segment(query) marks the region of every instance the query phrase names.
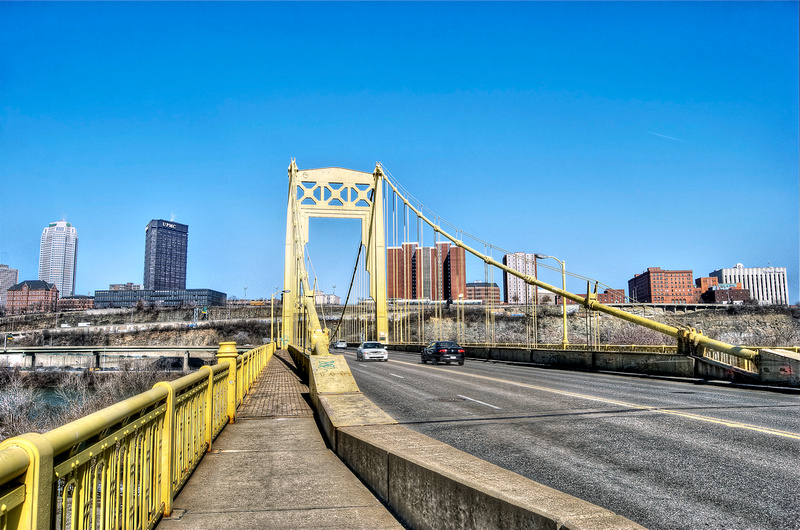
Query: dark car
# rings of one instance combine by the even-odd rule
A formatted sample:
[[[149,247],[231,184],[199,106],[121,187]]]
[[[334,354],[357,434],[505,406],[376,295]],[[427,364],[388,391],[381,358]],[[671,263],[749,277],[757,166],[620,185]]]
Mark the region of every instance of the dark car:
[[[430,360],[434,365],[440,362],[444,362],[449,365],[453,362],[457,362],[460,366],[464,364],[465,354],[465,350],[453,341],[438,341],[430,344],[424,348],[421,354],[422,363],[426,363]]]

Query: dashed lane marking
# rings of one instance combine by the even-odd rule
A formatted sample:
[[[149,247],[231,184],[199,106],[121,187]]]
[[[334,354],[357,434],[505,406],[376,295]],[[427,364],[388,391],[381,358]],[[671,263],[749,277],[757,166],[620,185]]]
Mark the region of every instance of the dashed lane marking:
[[[500,410],[500,407],[483,402],[466,396],[460,395],[457,396],[470,401],[471,401],[496,409]]]
[[[725,420],[697,414],[626,402],[584,394],[560,390],[487,376],[467,373],[459,371],[448,370],[444,368],[431,367],[428,369],[446,371],[451,376],[458,376],[469,377],[507,384],[581,399],[606,403],[628,408],[642,410],[716,424],[734,428],[749,430],[771,435],[800,440],[800,434],[792,432],[768,428],[729,420]],[[418,364],[401,361],[393,360],[391,362],[413,366]]]

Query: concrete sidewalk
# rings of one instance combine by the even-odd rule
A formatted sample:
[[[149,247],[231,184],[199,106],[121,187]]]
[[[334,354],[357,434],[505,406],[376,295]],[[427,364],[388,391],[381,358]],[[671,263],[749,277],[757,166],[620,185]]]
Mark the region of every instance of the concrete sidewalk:
[[[402,527],[386,509],[324,443],[305,397],[309,391],[296,374],[293,362],[285,351],[278,351],[238,410],[236,423],[226,426],[175,501],[173,514],[158,525],[159,530],[250,528],[330,528],[377,529]]]

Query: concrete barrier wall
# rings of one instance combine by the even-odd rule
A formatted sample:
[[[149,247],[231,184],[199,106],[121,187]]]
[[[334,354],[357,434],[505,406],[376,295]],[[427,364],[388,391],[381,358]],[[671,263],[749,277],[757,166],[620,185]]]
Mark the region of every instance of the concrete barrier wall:
[[[416,529],[568,529],[572,530],[639,529],[644,528],[610,511],[542,485],[402,426],[364,396],[357,388],[343,356],[329,355],[309,357],[299,350],[290,348],[292,356],[308,377],[313,402],[325,435],[336,453],[405,524]]]
[[[779,349],[767,349],[761,351],[760,358],[760,375],[763,381],[773,384],[777,384],[798,387],[800,386],[800,355],[796,352]]]
[[[487,529],[491,528],[514,529],[639,529],[643,527],[610,511],[537,483],[399,425],[346,427],[339,429],[336,452],[373,490],[377,496],[403,518],[405,523],[416,529]]]
[[[491,348],[464,347],[469,358],[536,364],[552,367],[577,370],[602,370],[677,377],[696,377],[695,360],[686,356],[673,354],[620,352],[596,352],[577,350],[551,350],[495,347]],[[421,347],[410,345],[398,345],[391,348],[401,351],[419,352]]]

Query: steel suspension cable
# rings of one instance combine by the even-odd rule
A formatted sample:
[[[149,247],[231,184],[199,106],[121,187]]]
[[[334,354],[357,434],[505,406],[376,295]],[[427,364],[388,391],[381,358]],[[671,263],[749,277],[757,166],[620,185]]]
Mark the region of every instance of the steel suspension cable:
[[[600,311],[680,340],[686,341],[698,346],[727,353],[734,356],[754,361],[759,356],[757,352],[748,348],[733,345],[707,337],[693,330],[681,329],[631,314],[625,311],[597,302],[546,283],[532,276],[524,274],[499,262],[491,257],[477,251],[443,230],[441,226],[434,223],[419,210],[412,205],[400,194],[403,201],[426,223],[437,233],[442,235],[466,251],[480,258],[488,265],[492,265],[506,272],[522,279],[527,283],[541,287],[546,290],[582,305],[592,310]],[[396,189],[393,182],[388,177],[388,172],[384,169],[384,174],[389,185]]]
[[[356,258],[354,267],[347,293],[343,307],[342,313],[340,316],[339,320],[335,323],[335,327],[332,333],[332,336],[336,336],[336,334],[344,318],[350,296],[354,282],[356,273],[358,269],[360,263],[359,259],[361,254],[361,249],[363,248],[363,244],[359,242],[358,252]]]

